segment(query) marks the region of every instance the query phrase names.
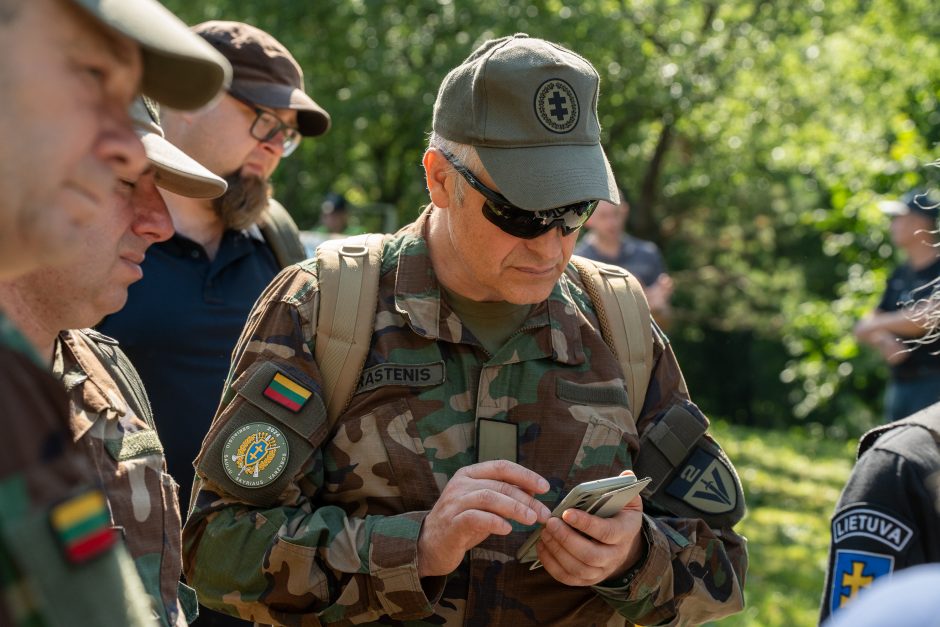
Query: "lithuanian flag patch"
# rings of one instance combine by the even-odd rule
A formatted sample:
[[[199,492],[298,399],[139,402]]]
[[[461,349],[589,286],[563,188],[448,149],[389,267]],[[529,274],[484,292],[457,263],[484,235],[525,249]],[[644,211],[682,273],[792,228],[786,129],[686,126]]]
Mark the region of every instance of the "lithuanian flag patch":
[[[50,523],[67,559],[72,563],[82,563],[101,555],[113,546],[117,540],[117,533],[112,527],[105,497],[99,489],[93,489],[61,502],[54,506],[50,513]]]
[[[302,408],[312,394],[310,390],[297,383],[282,373],[277,372],[263,392],[264,396],[282,406],[287,408],[296,413]]]

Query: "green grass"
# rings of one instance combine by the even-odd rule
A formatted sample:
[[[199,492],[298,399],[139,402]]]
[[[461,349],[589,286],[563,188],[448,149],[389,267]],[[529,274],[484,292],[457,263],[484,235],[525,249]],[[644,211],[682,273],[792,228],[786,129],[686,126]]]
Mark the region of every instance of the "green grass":
[[[826,564],[830,516],[854,461],[855,442],[830,441],[814,430],[766,431],[735,426],[717,421],[712,424],[712,431],[735,464],[743,484],[748,507],[747,515],[737,528],[748,539],[749,565],[745,588],[746,608],[742,613],[712,624],[721,626],[800,627],[816,626]]]

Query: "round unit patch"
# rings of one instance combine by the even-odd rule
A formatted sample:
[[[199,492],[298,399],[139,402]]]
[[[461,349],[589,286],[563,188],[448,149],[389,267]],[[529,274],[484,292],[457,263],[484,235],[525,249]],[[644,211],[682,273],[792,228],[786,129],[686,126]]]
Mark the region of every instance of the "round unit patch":
[[[286,467],[288,459],[288,443],[283,433],[271,424],[258,422],[244,425],[232,433],[223,447],[223,466],[227,475],[237,484],[249,488],[259,488],[270,484],[281,474]]]
[[[549,130],[556,133],[567,133],[575,127],[579,119],[580,109],[576,94],[571,86],[566,82],[560,79],[550,79],[542,84],[537,91],[535,98],[535,111],[540,122]]]

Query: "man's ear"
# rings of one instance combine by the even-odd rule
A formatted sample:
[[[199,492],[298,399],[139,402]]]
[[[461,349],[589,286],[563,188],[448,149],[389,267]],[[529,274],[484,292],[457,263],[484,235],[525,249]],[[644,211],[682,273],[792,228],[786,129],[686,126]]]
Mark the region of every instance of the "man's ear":
[[[426,182],[431,201],[437,208],[447,208],[450,204],[450,194],[447,188],[447,181],[451,168],[450,164],[437,149],[429,149],[424,153],[423,163],[426,175]]]

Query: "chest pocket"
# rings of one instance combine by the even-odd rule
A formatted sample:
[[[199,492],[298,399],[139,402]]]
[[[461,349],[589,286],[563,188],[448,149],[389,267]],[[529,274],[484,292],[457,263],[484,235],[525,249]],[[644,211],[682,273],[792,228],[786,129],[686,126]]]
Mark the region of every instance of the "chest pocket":
[[[638,450],[639,441],[634,417],[628,408],[627,394],[621,382],[581,384],[559,379],[556,384],[556,397],[567,405],[567,409],[571,418],[585,425],[584,432],[579,448],[572,459],[566,483],[571,486],[581,482],[612,476],[632,467],[632,460]]]

